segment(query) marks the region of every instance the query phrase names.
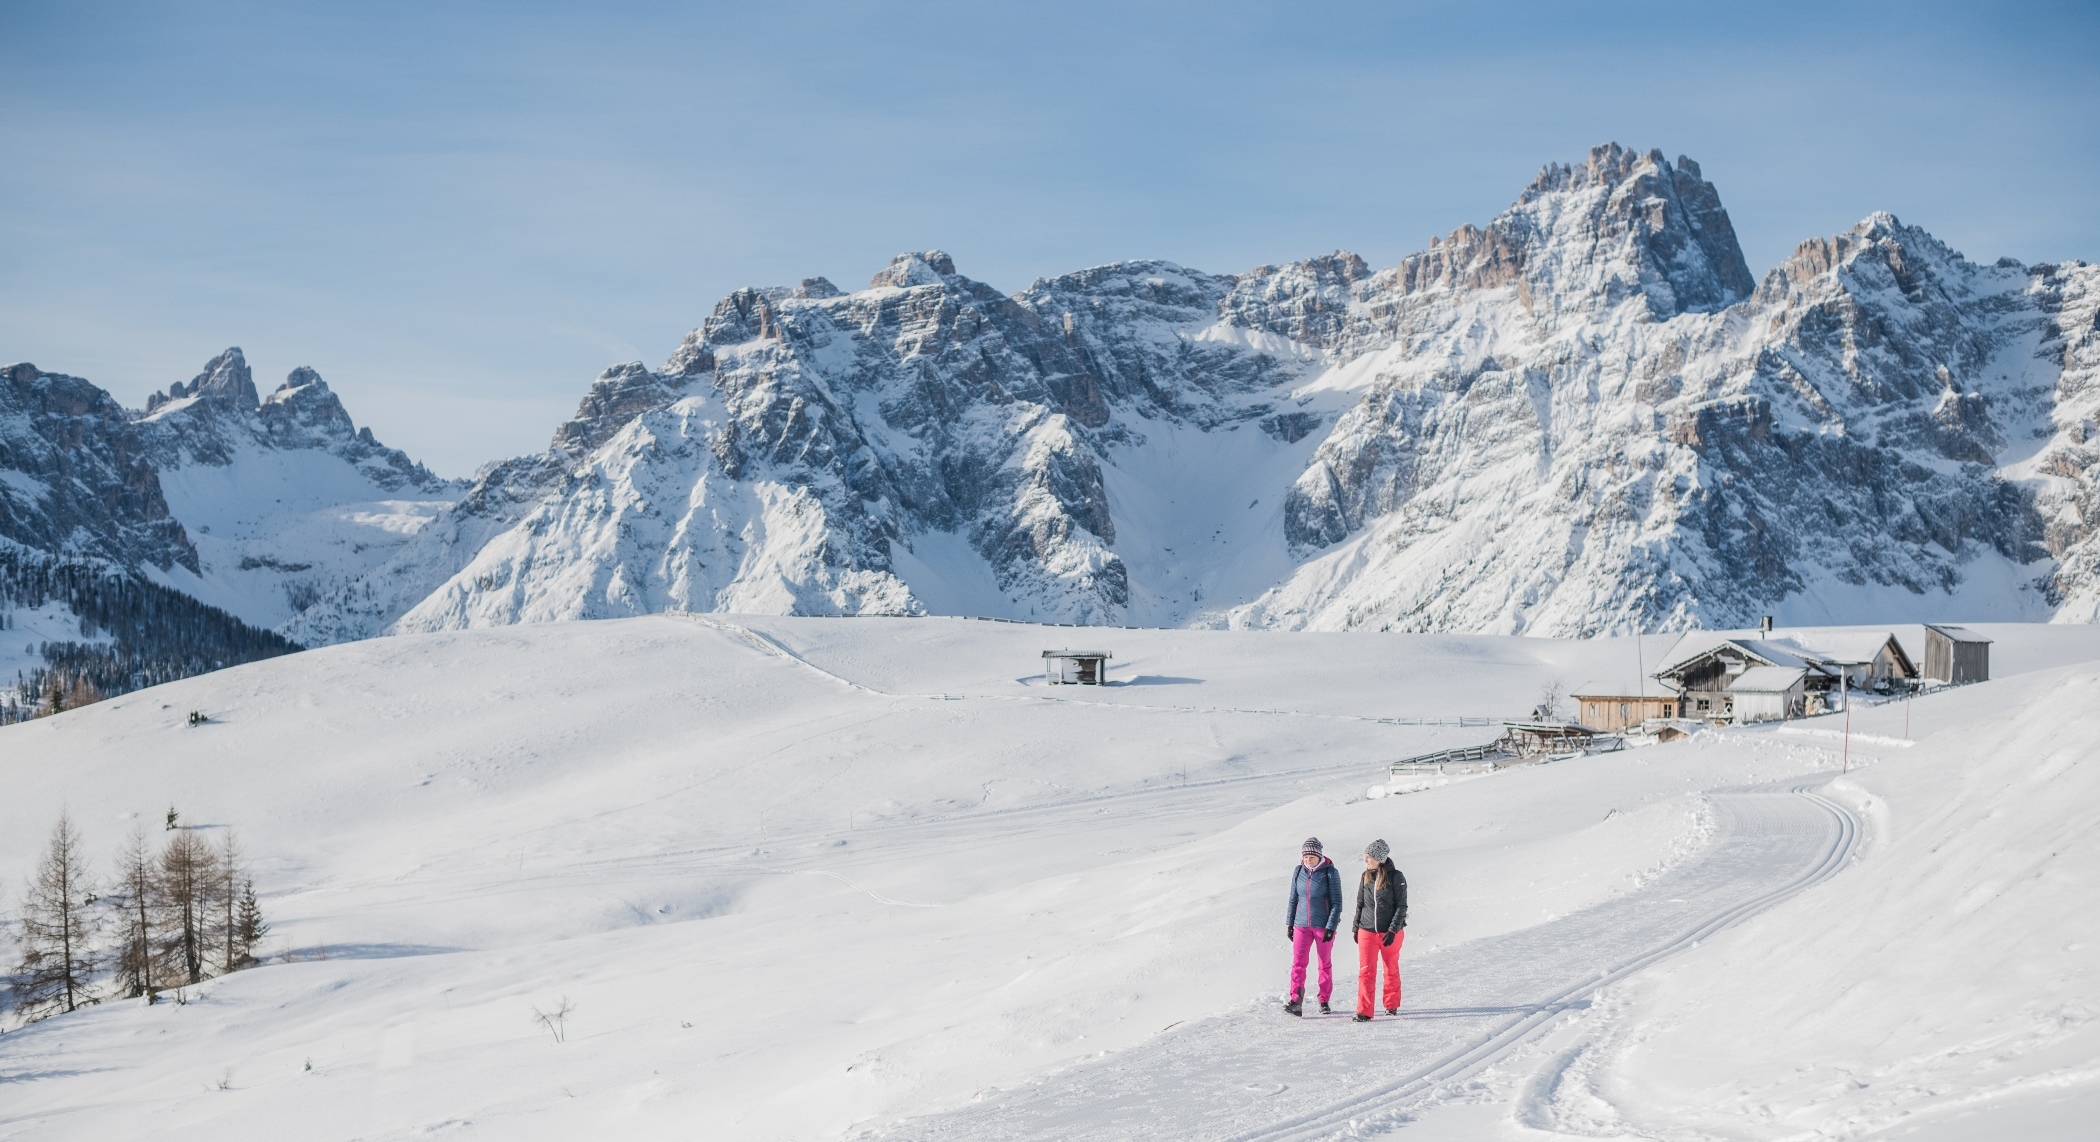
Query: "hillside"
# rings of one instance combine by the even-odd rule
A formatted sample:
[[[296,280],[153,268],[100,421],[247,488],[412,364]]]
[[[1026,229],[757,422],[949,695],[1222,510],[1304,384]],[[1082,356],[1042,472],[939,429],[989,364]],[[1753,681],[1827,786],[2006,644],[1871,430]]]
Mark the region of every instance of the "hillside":
[[[2047,1100],[2091,1092],[2092,926],[2080,894],[2100,863],[2086,830],[2100,681],[2092,626],[1992,627],[1999,681],[1854,714],[1853,774],[1831,782],[1839,741],[1830,718],[1502,773],[1396,798],[1363,799],[1386,758],[1477,739],[1484,731],[1389,720],[1524,708],[1552,678],[1609,677],[1635,658],[1627,641],[1206,631],[1076,631],[957,620],[664,617],[397,637],[326,648],[183,680],[0,732],[10,794],[0,805],[0,879],[19,884],[62,805],[105,866],[125,830],[174,806],[207,837],[238,827],[287,961],[207,982],[183,1005],[106,1004],[0,1035],[8,1136],[571,1137],[616,1126],[624,1137],[737,1137],[1018,1136],[1061,1091],[1194,1057],[1212,1085],[1166,1086],[1146,1114],[1230,1116],[1267,1136],[1289,1107],[1356,1106],[1496,1138],[1524,1131],[1841,1138],[2009,1107],[2036,1129],[2082,1120]],[[1862,824],[1848,863],[1647,970],[1620,977],[1493,1057],[1464,1084],[1377,1104],[1335,1087],[1356,1063],[1405,1068],[1425,1044],[1506,1018],[1447,1003],[1468,969],[1564,921],[1638,951],[1640,935],[1583,918],[1666,908],[1686,882],[1724,896],[1800,855],[1739,858],[1741,788],[1809,785]],[[1286,950],[1273,931],[1280,879],[1309,832],[1344,858],[1374,835],[1390,839],[1415,897],[1404,953],[1411,1021],[1298,1023],[1275,1012]],[[1118,684],[1098,691],[1040,686],[1036,653],[1077,635],[1109,644]],[[565,995],[576,1005],[560,1045],[530,1018]],[[1079,1117],[1056,1136],[1119,1136],[1118,1119]],[[1306,1074],[1273,1074],[1268,1052],[1309,1048]],[[1514,1010],[1538,998],[1518,990],[1486,1006]]]

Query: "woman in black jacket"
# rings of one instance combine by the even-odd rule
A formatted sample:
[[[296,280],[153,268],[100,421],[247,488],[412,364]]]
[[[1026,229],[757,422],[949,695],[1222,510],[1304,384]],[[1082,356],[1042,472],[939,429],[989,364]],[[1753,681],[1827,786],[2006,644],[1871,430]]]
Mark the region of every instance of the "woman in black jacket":
[[[1358,1000],[1354,1021],[1361,1022],[1372,1020],[1379,966],[1384,965],[1384,998],[1387,1015],[1397,1015],[1401,1000],[1401,982],[1398,970],[1398,958],[1404,936],[1407,908],[1407,885],[1404,877],[1391,862],[1387,843],[1379,838],[1366,847],[1364,857],[1365,869],[1359,885],[1353,930],[1359,951]]]

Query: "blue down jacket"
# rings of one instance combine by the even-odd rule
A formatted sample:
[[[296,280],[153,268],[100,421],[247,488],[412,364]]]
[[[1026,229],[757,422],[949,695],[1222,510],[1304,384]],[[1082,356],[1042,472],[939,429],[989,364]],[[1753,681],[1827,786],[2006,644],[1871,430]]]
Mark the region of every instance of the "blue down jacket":
[[[1301,863],[1295,867],[1287,903],[1287,926],[1307,926],[1332,931],[1339,927],[1342,896],[1342,884],[1338,871],[1331,861],[1324,858],[1318,867],[1309,871]],[[1308,877],[1311,881],[1310,921],[1300,923],[1300,905]]]

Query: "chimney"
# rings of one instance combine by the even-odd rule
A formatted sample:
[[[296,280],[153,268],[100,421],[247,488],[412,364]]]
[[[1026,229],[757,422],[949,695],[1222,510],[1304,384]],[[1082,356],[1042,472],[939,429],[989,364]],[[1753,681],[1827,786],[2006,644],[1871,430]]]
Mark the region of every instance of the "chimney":
[[[1769,615],[1763,617],[1760,629],[1760,638],[1769,638],[1773,629],[1773,617]]]

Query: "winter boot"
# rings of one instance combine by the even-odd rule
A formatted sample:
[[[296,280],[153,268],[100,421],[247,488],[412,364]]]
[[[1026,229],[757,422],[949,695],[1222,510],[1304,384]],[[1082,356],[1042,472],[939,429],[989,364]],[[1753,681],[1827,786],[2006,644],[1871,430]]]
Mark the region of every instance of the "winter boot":
[[[1323,1001],[1319,1005],[1319,1010],[1322,1015],[1332,1014],[1331,1006],[1328,1002]]]
[[[1305,1004],[1295,999],[1283,1005],[1283,1013],[1286,1015],[1301,1015],[1305,1014]]]
[[[1388,1007],[1385,1012],[1390,1016],[1397,1016],[1398,1012],[1398,1007]]]
[[[1373,1017],[1370,1014],[1358,1013],[1353,1016],[1353,1022],[1366,1022],[1371,1021]]]

